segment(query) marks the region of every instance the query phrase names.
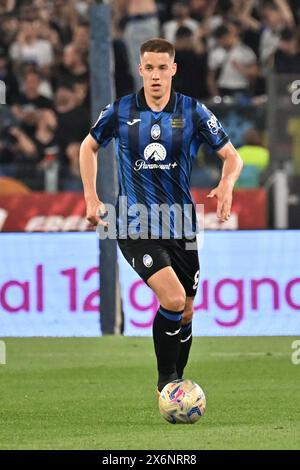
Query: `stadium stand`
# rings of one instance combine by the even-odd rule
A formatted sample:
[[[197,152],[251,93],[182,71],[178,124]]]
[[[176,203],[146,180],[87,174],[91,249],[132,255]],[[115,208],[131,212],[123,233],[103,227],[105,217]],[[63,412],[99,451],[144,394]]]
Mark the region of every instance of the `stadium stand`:
[[[113,49],[115,57],[115,88],[117,97],[130,93],[141,86],[136,71],[137,48],[142,41],[158,34],[175,42],[178,66],[178,73],[174,80],[176,90],[196,97],[212,108],[222,109],[223,121],[236,146],[241,147],[247,143],[241,137],[250,128],[259,129],[260,139],[265,140],[267,89],[267,77],[270,72],[299,73],[299,27],[300,9],[296,0],[271,0],[242,2],[237,0],[193,0],[161,1],[111,0],[113,16]],[[76,158],[78,145],[90,127],[89,44],[89,7],[94,0],[74,0],[67,2],[60,0],[3,0],[0,7],[0,80],[5,81],[7,105],[1,108],[0,137],[0,175],[12,177],[22,181],[33,190],[46,190],[46,174],[54,161],[58,168],[57,190],[82,191]],[[210,171],[203,172],[199,186],[211,186],[216,179],[210,175],[219,173],[220,165],[209,162],[215,167]],[[197,179],[193,177],[193,182],[197,187]],[[199,160],[194,167],[199,170]]]

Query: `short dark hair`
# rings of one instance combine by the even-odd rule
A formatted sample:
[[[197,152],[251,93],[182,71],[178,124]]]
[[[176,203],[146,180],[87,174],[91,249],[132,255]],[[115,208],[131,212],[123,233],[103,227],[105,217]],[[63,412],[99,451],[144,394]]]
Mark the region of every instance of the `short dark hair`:
[[[40,81],[42,78],[40,71],[36,68],[35,67],[31,69],[30,69],[26,71],[25,70],[24,76],[24,80],[25,80],[31,75],[35,75]],[[34,63],[33,65],[35,65]]]
[[[145,52],[168,53],[171,57],[175,57],[175,49],[173,45],[168,41],[164,39],[160,38],[153,38],[143,43],[140,48],[140,54],[142,57]]]
[[[175,34],[175,37],[176,39],[189,38],[193,36],[193,33],[191,29],[185,26],[180,26],[177,30]]]
[[[216,39],[220,39],[226,36],[230,32],[227,26],[223,25],[219,25],[213,32],[213,37]]]

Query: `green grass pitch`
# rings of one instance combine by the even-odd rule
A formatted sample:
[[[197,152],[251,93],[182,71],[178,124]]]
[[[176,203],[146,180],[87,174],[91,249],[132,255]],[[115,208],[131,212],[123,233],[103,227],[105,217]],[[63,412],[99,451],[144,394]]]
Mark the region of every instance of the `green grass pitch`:
[[[243,338],[195,338],[186,377],[195,380],[203,387],[207,398],[207,412],[195,425],[170,425],[159,416],[155,390],[156,374],[152,338],[104,337],[87,339],[79,338],[33,338],[5,339],[7,355],[7,365],[0,365],[0,449],[144,449],[148,450],[173,449],[300,449],[300,365],[293,365],[291,360],[293,337]]]

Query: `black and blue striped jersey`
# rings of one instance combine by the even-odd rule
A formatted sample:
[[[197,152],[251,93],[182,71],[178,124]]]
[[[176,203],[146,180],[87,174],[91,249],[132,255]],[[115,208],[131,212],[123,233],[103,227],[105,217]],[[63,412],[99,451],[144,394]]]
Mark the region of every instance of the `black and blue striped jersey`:
[[[116,141],[116,154],[118,170],[119,190],[119,196],[120,200],[126,200],[126,208],[127,220],[120,216],[120,204],[119,199],[117,205],[119,234],[143,231],[134,222],[136,215],[136,205],[142,205],[148,209],[148,219],[151,211],[161,205],[176,206],[183,208],[187,205],[192,209],[188,212],[193,233],[196,233],[196,218],[195,209],[190,192],[190,177],[193,160],[197,154],[200,145],[204,142],[215,150],[220,149],[230,140],[217,118],[202,104],[190,97],[172,91],[169,102],[161,112],[152,111],[146,103],[143,88],[139,93],[122,97],[102,110],[98,119],[90,132],[99,145],[105,147],[114,137]],[[162,237],[162,223],[159,216],[156,223],[149,224],[151,234],[156,237]],[[181,237],[176,231],[173,214],[171,211],[170,222],[170,238]],[[185,236],[192,236],[188,232]]]

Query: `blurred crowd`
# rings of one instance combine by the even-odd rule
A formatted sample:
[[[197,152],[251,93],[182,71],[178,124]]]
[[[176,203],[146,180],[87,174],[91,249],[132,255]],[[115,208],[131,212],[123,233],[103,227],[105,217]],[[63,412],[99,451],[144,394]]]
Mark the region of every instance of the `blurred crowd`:
[[[0,176],[10,176],[22,180],[34,190],[43,190],[45,170],[59,161],[60,190],[81,190],[78,157],[80,143],[90,128],[89,65],[89,7],[95,0],[0,0],[0,80],[5,81],[7,106],[0,106]],[[299,24],[300,18],[300,4],[299,0],[118,0],[111,0],[113,16],[112,21],[113,46],[115,59],[115,81],[116,97],[138,90],[141,84],[137,71],[140,44],[151,37],[162,36],[175,44],[178,69],[174,82],[174,89],[204,101],[211,100],[216,102],[226,97],[238,103],[258,105],[266,100],[266,79],[269,71],[296,74],[300,72]]]

